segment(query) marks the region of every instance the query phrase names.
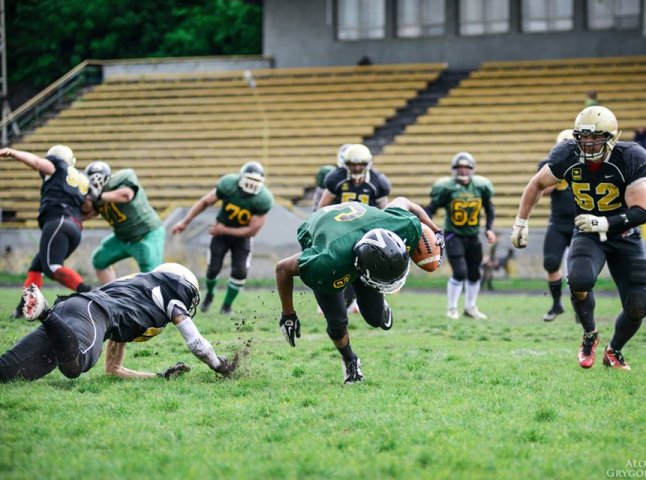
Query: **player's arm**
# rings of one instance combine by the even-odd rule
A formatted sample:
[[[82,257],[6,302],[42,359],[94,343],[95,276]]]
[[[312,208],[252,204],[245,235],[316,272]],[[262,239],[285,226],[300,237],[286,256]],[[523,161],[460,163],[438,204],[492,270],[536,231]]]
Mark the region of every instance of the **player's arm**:
[[[316,210],[331,205],[335,203],[335,196],[328,188],[324,189],[320,199],[317,206]]]
[[[213,189],[201,198],[192,206],[183,219],[176,223],[171,229],[171,233],[175,234],[183,232],[194,218],[200,214],[210,206],[216,203],[220,199],[217,195],[217,190]]]
[[[404,197],[397,197],[386,205],[386,208],[396,207],[410,212],[417,216],[421,222],[427,225],[435,233],[441,232],[441,230],[432,220],[426,212],[425,209],[413,202]]]
[[[227,374],[228,363],[225,358],[217,356],[210,342],[201,335],[194,323],[191,317],[183,313],[178,313],[173,316],[172,321],[184,339],[189,350],[201,361],[214,371],[218,373]]]
[[[133,200],[135,193],[134,189],[130,187],[122,187],[115,190],[107,192],[102,192],[100,196],[100,201],[118,204],[127,203]]]
[[[624,195],[624,200],[629,208],[621,213],[605,217],[586,214],[578,215],[575,219],[575,225],[581,232],[599,232],[600,235],[606,232],[622,232],[629,229],[646,223],[646,178],[642,178],[638,182],[634,183],[627,188]]]
[[[126,343],[111,341],[113,340],[108,340],[106,346],[105,372],[109,375],[113,375],[118,377],[127,379],[136,378],[152,378],[157,375],[154,373],[131,370],[123,367],[123,361],[125,354]]]
[[[261,215],[253,215],[250,220],[249,224],[243,227],[229,227],[221,223],[217,223],[208,228],[211,235],[227,235],[242,238],[254,237],[266,223],[267,214]]]
[[[95,217],[99,213],[94,209],[94,205],[91,196],[87,195],[84,200],[84,202],[81,207],[81,221],[85,221]]]
[[[295,338],[300,338],[300,322],[296,314],[293,303],[293,297],[294,277],[299,276],[299,269],[298,260],[302,254],[298,253],[278,261],[276,268],[276,279],[279,297],[281,304],[281,315],[279,325],[284,336],[291,346],[295,347]]]
[[[388,205],[389,201],[389,200],[388,196],[385,196],[378,199],[376,199],[376,206],[381,209],[383,209]]]
[[[56,170],[55,166],[51,161],[36,155],[30,152],[8,148],[0,148],[0,157],[10,158],[14,158],[35,170],[45,175],[52,175]]]
[[[493,229],[493,223],[495,219],[495,208],[492,201],[490,196],[488,195],[483,198],[483,207],[485,211],[486,217],[485,233],[487,241],[490,245],[495,243],[496,239],[496,235]]]

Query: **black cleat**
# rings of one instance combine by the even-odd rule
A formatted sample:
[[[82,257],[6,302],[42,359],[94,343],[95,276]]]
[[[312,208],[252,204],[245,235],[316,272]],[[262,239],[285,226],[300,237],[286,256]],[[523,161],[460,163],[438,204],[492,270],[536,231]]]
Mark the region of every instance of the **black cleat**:
[[[232,315],[232,309],[231,305],[225,305],[223,304],[220,309],[220,311],[219,313],[223,315]]]
[[[543,319],[544,321],[549,322],[553,321],[556,317],[557,316],[564,313],[564,309],[563,309],[562,305],[558,304],[558,305],[551,306],[553,307],[544,315]]]
[[[359,358],[355,356],[355,358],[349,361],[342,359],[342,363],[344,379],[344,384],[351,384],[360,382],[364,379],[361,369],[361,363]]]
[[[10,318],[16,319],[20,319],[24,318],[23,309],[25,304],[25,300],[22,296],[19,302],[19,303],[12,313],[10,314]]]
[[[393,322],[393,315],[392,311],[388,305],[389,304],[385,303],[386,313],[386,317],[385,319],[380,326],[383,330],[389,330],[392,328]]]
[[[207,294],[202,302],[200,309],[201,312],[204,313],[208,312],[209,309],[214,299],[214,295],[211,293],[207,293]]]

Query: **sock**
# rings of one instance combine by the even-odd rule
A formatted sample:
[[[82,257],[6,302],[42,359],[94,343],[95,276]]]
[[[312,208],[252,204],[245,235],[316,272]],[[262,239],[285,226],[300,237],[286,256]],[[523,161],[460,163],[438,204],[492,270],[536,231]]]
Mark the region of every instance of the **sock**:
[[[557,306],[561,304],[562,287],[562,279],[559,280],[548,282],[549,289],[551,293],[553,300],[553,306]]]
[[[593,332],[596,328],[594,317],[594,311],[596,303],[593,291],[589,291],[587,297],[583,300],[579,300],[572,296],[571,299],[571,303],[576,314],[585,332],[588,333]]]
[[[76,378],[82,373],[81,356],[78,338],[74,332],[61,318],[55,311],[49,311],[49,314],[42,320],[42,324],[49,339],[57,361],[59,370],[68,378]]]
[[[64,266],[59,268],[52,274],[52,278],[63,285],[72,290],[76,291],[79,285],[83,284],[83,280],[81,276],[75,271],[70,268]]]
[[[206,283],[207,296],[208,295],[213,295],[217,282],[217,278],[211,279],[207,278]]]
[[[614,350],[620,351],[624,346],[636,333],[639,329],[642,323],[641,319],[637,321],[630,319],[623,310],[622,311],[617,318],[615,325],[615,331],[609,345]]]
[[[28,271],[26,279],[23,285],[24,288],[28,287],[29,285],[34,284],[40,289],[43,283],[43,273],[36,271]]]
[[[354,359],[357,357],[356,356],[353,352],[349,341],[346,346],[341,348],[337,347],[337,349],[340,353],[345,361],[349,361]]]
[[[230,306],[238,295],[242,289],[245,283],[245,279],[240,280],[232,278],[230,278],[227,285],[227,291],[224,298],[223,305]]]
[[[447,287],[448,309],[457,309],[457,305],[459,297],[462,291],[464,282],[455,280],[452,276],[447,283]]]
[[[465,281],[465,309],[472,308],[476,306],[476,302],[480,289],[480,282],[479,280],[475,282]]]

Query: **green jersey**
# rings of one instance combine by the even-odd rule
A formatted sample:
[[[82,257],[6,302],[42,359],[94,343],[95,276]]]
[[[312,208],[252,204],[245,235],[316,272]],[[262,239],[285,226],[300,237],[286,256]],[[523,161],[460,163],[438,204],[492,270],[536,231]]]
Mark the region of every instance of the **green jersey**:
[[[494,194],[493,186],[489,180],[482,176],[474,175],[468,184],[464,185],[456,181],[455,177],[445,177],[438,179],[431,189],[431,201],[438,207],[444,208],[446,212],[444,227],[444,232],[467,236],[478,235],[480,230],[480,214],[484,202],[490,202]]]
[[[248,194],[240,189],[238,185],[240,178],[240,174],[229,174],[222,177],[218,182],[216,186],[216,194],[218,198],[222,200],[222,207],[218,213],[217,217],[217,221],[229,227],[236,228],[240,228],[248,225],[253,215],[264,215],[272,208],[274,200],[272,194],[264,185],[259,193],[255,195]]]
[[[409,250],[416,247],[421,237],[421,223],[414,214],[396,207],[383,210],[356,202],[347,202],[322,208],[313,214],[299,227],[297,237],[303,250],[298,262],[301,280],[313,290],[328,293],[335,293],[359,277],[359,273],[354,264],[355,257],[353,250],[356,243],[369,231],[375,228],[381,228],[394,232],[403,240]]]
[[[111,176],[103,191],[107,192],[116,190],[125,187],[131,188],[135,194],[132,200],[126,203],[119,203],[107,202],[95,205],[95,208],[113,229],[115,236],[123,242],[133,242],[138,241],[148,233],[160,227],[162,223],[156,212],[149,203],[145,191],[141,186],[133,169],[125,169],[117,172]]]

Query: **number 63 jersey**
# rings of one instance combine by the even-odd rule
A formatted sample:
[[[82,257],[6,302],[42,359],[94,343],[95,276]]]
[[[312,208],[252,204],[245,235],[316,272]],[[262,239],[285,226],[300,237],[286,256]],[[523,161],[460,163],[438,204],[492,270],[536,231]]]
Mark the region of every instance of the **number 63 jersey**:
[[[490,202],[495,192],[492,184],[487,178],[477,175],[473,175],[467,185],[460,184],[454,177],[444,177],[437,180],[431,191],[431,201],[438,207],[443,207],[446,211],[444,226],[444,233],[453,233],[464,236],[478,236],[480,229],[480,215],[483,205]]]
[[[221,177],[216,186],[216,194],[218,198],[222,200],[222,206],[217,216],[217,222],[221,223],[228,227],[235,228],[240,228],[248,225],[253,215],[263,215],[269,211],[272,207],[274,202],[273,196],[264,184],[258,194],[249,194],[245,192],[238,186],[240,178],[240,174],[229,174]]]
[[[620,214],[628,208],[624,196],[627,187],[635,183],[646,180],[646,150],[633,142],[617,142],[607,161],[596,164],[584,164],[579,159],[578,150],[575,142],[571,140],[555,146],[549,154],[548,165],[553,175],[559,179],[564,179],[570,184],[576,205],[577,214],[591,214],[597,216],[606,216]]]

